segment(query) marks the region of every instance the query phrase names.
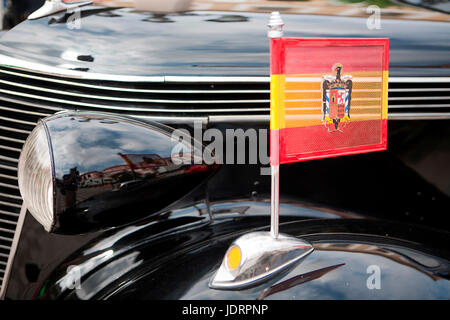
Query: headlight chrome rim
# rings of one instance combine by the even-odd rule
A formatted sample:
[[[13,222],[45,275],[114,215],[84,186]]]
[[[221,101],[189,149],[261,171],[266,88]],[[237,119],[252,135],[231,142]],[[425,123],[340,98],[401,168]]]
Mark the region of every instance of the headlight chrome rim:
[[[48,129],[44,122],[40,120],[24,144],[19,158],[18,169],[18,179],[19,189],[25,205],[27,209],[33,216],[44,228],[48,232],[52,231],[56,222],[55,215],[56,200],[55,193],[55,172],[52,146]]]

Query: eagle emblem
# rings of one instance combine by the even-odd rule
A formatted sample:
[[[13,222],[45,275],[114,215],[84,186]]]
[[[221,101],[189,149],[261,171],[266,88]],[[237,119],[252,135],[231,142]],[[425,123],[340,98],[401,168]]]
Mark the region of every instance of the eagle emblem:
[[[351,75],[343,75],[343,66],[341,63],[337,63],[332,66],[333,75],[324,75],[322,82],[322,121],[329,132],[342,131],[345,126],[350,120],[352,85],[353,84]]]

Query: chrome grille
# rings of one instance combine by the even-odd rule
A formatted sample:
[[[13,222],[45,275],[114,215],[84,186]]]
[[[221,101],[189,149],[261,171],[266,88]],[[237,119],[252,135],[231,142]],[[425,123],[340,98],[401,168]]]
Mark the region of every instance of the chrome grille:
[[[261,115],[269,113],[269,88],[267,82],[254,83],[246,82],[245,87],[240,83],[215,82],[211,81],[201,82],[188,82],[180,83],[175,80],[170,82],[123,82],[84,80],[77,80],[43,75],[1,67],[0,72],[0,97],[4,100],[8,99],[9,103],[19,103],[24,102],[33,109],[23,108],[29,114],[37,109],[42,113],[49,113],[64,109],[94,110],[123,113],[140,116],[150,115],[157,116],[194,116],[206,117],[212,115],[232,114],[237,115]],[[3,108],[2,110],[11,111],[10,109]]]
[[[396,78],[390,79],[389,88],[389,119],[429,119],[450,118],[450,78]]]
[[[7,120],[11,115],[19,124],[34,124],[32,119],[54,113],[61,110],[92,110],[114,112],[169,122],[174,119],[183,120],[200,118],[212,121],[236,121],[269,120],[270,100],[269,77],[251,78],[239,77],[235,78],[163,77],[147,81],[122,81],[81,79],[65,76],[57,76],[2,66],[0,70],[0,99],[5,102],[0,108],[0,120]],[[389,119],[436,118],[450,118],[450,78],[389,78]],[[16,118],[19,108],[22,116]]]
[[[5,274],[22,203],[17,182],[17,167],[20,150],[27,137],[39,119],[63,110],[89,110],[106,111],[167,122],[186,121],[199,118],[209,122],[256,121],[269,122],[269,109],[270,89],[268,77],[211,78],[185,77],[160,77],[164,81],[114,81],[109,78],[105,80],[85,79],[30,71],[1,65],[0,70],[0,289]],[[450,118],[450,78],[389,78],[389,119],[419,119]]]

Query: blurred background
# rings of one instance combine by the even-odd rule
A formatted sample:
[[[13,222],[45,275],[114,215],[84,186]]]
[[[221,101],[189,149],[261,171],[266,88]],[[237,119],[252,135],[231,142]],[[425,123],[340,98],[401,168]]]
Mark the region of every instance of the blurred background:
[[[165,11],[185,11],[189,9],[198,10],[265,12],[278,11],[282,13],[297,13],[348,16],[367,16],[366,8],[372,4],[382,8],[382,18],[399,19],[404,18],[408,19],[427,20],[450,21],[450,0],[94,0],[94,2],[109,6],[124,7],[134,7],[138,9],[155,12],[155,8]],[[8,30],[27,18],[30,14],[42,6],[45,0],[0,0],[0,30]],[[64,2],[76,2],[80,0],[67,0]]]

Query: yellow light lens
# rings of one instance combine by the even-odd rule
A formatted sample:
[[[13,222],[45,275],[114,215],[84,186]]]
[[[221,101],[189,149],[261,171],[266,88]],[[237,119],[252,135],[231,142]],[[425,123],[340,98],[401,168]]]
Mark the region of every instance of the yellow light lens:
[[[235,245],[236,246],[231,247],[227,255],[227,265],[228,269],[232,271],[236,269],[240,264],[242,255],[241,256],[241,251],[239,247]]]

